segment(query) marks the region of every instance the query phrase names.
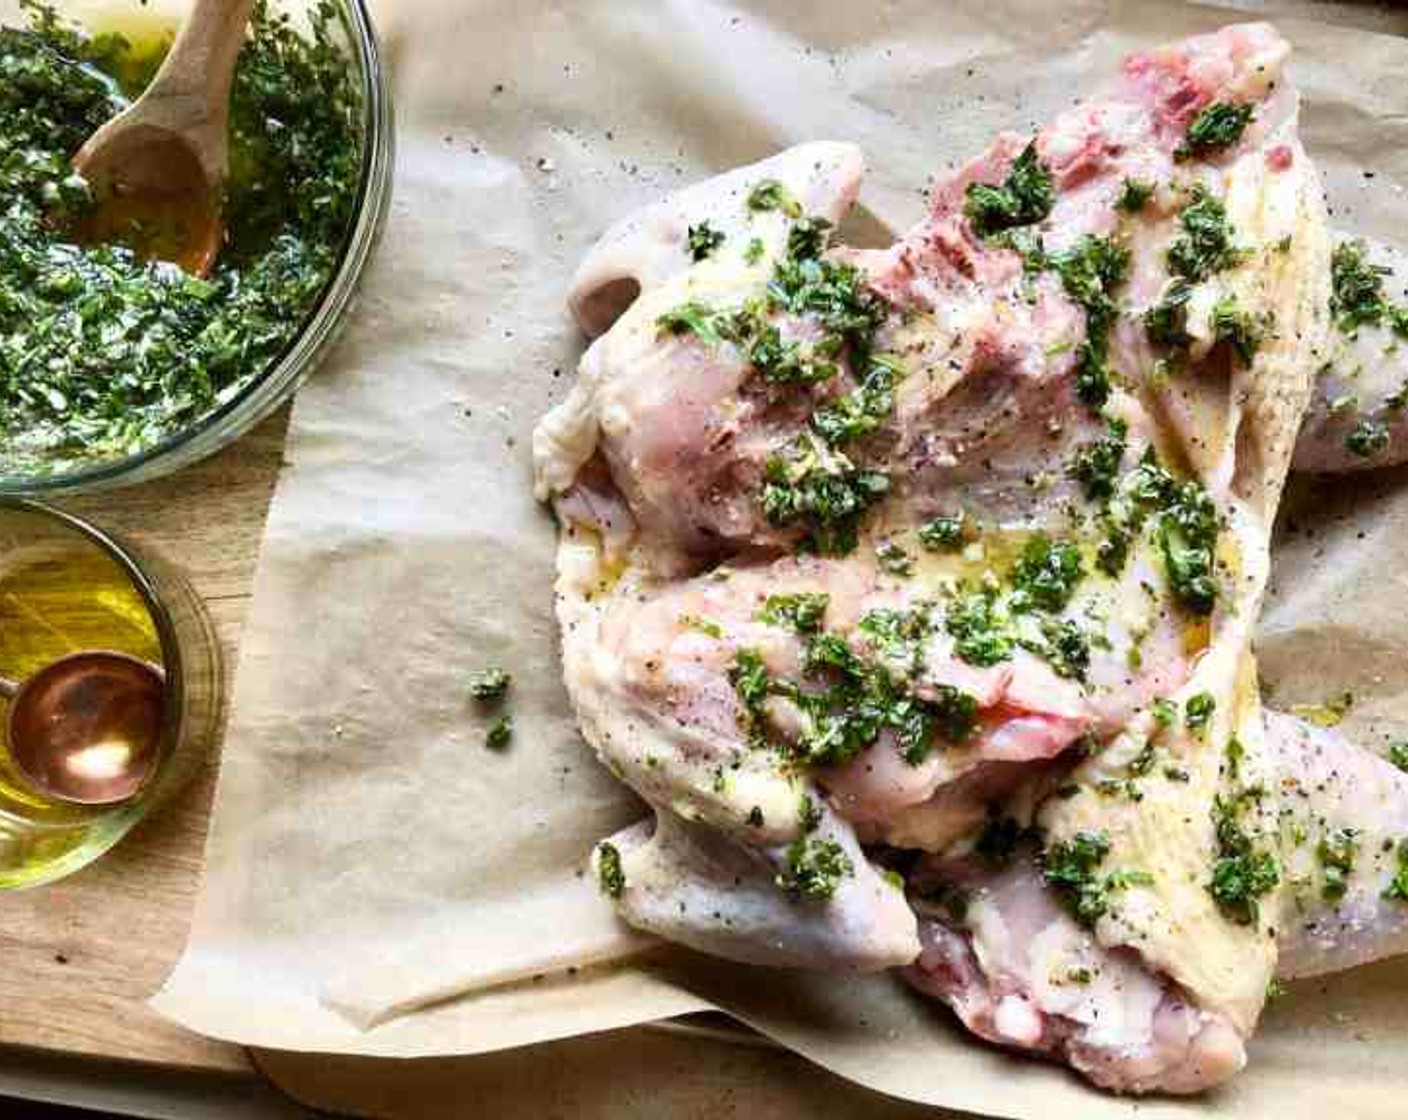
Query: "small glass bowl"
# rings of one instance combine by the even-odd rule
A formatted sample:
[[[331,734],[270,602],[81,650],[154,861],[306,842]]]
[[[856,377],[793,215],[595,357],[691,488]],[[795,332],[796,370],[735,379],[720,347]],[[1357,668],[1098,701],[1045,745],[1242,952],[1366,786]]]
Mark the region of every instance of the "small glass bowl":
[[[209,456],[244,434],[283,404],[325,356],[350,310],[359,278],[376,245],[390,200],[394,155],[393,117],[379,48],[366,0],[333,0],[339,12],[349,59],[361,79],[364,108],[362,166],[353,219],[336,269],[302,327],[283,353],[231,398],[197,420],[144,451],[129,456],[92,461],[60,474],[0,475],[0,495],[53,495],[97,492],[153,479]],[[79,16],[96,5],[73,0],[53,4],[61,15]],[[22,18],[15,0],[0,0],[0,22],[11,23]],[[273,5],[297,13],[299,0],[273,0]],[[100,11],[136,5],[137,0],[98,4]]]
[[[0,596],[19,613],[38,618],[64,640],[42,650],[16,643],[13,634],[21,628],[12,624],[10,649],[0,637],[0,672],[15,679],[27,677],[51,659],[84,647],[84,630],[122,635],[120,651],[160,665],[165,675],[163,722],[155,762],[141,788],[131,798],[114,806],[86,806],[52,802],[29,788],[4,749],[0,754],[0,889],[28,888],[69,875],[107,852],[141,820],[188,783],[213,751],[223,715],[223,680],[219,641],[204,606],[184,576],[162,559],[63,512],[27,499],[0,498]],[[61,594],[67,607],[59,610],[33,592],[41,584],[48,595]],[[5,702],[0,699],[0,746],[4,738]],[[91,586],[93,609],[85,608]]]

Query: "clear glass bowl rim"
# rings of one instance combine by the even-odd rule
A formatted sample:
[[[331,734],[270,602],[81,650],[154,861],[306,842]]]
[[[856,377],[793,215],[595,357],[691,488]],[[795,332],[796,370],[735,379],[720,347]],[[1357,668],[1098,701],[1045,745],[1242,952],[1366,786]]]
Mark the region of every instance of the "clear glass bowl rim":
[[[45,496],[99,492],[164,476],[210,455],[230,444],[277,409],[313,370],[343,323],[354,299],[357,282],[376,245],[390,200],[394,159],[394,121],[379,45],[366,0],[335,0],[346,18],[362,79],[364,106],[364,139],[361,170],[352,224],[335,271],[305,322],[282,354],[234,396],[195,422],[137,454],[54,475],[0,476],[0,496]]]

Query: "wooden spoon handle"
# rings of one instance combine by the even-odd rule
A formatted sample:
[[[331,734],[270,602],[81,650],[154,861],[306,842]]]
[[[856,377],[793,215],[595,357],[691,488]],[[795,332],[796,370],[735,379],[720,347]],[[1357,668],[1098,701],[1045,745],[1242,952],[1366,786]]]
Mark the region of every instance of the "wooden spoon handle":
[[[207,120],[222,125],[226,116],[236,60],[245,40],[244,31],[255,0],[196,0],[164,61],[145,94],[146,99],[177,100],[189,102],[194,112],[197,105]]]

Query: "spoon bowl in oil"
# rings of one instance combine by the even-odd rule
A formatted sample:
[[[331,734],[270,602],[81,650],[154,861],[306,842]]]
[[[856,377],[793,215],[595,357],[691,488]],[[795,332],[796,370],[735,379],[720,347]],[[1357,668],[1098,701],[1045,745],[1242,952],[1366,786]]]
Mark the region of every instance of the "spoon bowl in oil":
[[[54,661],[22,683],[0,678],[0,696],[10,701],[6,730],[10,756],[17,771],[40,795],[56,801],[87,806],[121,803],[137,793],[154,769],[158,755],[165,705],[165,675],[161,669],[131,655],[105,651],[84,651]]]

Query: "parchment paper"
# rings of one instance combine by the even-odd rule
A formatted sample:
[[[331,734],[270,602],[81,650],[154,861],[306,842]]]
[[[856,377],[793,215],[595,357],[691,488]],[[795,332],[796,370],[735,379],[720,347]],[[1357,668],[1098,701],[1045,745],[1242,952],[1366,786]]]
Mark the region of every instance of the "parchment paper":
[[[761,972],[655,947],[619,925],[582,872],[591,844],[642,811],[581,746],[560,681],[550,607],[554,527],[529,494],[528,435],[539,414],[568,387],[582,343],[563,306],[567,278],[581,253],[612,219],[676,186],[807,139],[854,139],[871,165],[861,203],[897,228],[920,216],[926,179],[981,150],[998,128],[1030,128],[1101,82],[1124,51],[1230,21],[1235,13],[1169,4],[1003,0],[801,3],[383,1],[378,10],[398,104],[398,178],[390,221],[353,322],[331,365],[304,389],[294,413],[247,626],[204,881],[186,954],[154,1003],[163,1014],[204,1033],[263,1047],[403,1057],[475,1053],[719,1006],[838,1073],[896,1095],[1004,1116],[1127,1116],[1135,1106],[1095,1095],[1055,1068],[1011,1059],[965,1040],[944,1011],[886,979]],[[1265,630],[1266,671],[1278,703],[1315,702],[1343,687],[1356,690],[1351,731],[1408,729],[1408,581],[1397,558],[1408,548],[1408,477],[1400,473],[1297,495],[1304,531],[1284,542]],[[1391,965],[1305,988],[1268,1012],[1247,1073],[1214,1100],[1247,1116],[1304,1116],[1331,1103],[1345,1116],[1401,1115],[1408,1077],[1393,1041],[1408,1032],[1408,969]],[[1308,144],[1326,172],[1339,224],[1393,239],[1408,212],[1408,40],[1295,18],[1278,21],[1293,42]],[[468,697],[468,674],[491,663],[513,670],[514,744],[499,754],[482,745],[488,721]],[[1369,10],[1353,18],[1384,31],[1408,18]],[[1201,1106],[1151,1102],[1138,1112],[1155,1117]],[[1339,17],[1330,5],[1300,4],[1299,11]]]

